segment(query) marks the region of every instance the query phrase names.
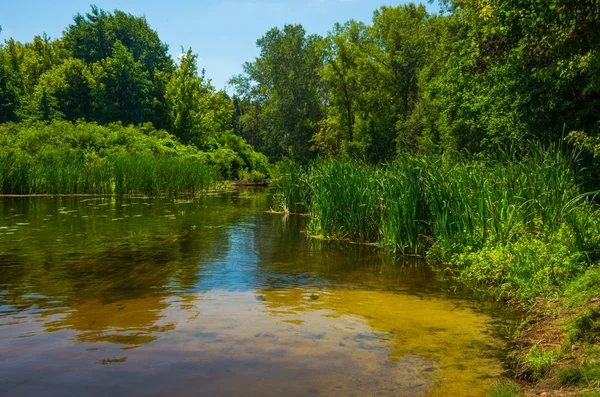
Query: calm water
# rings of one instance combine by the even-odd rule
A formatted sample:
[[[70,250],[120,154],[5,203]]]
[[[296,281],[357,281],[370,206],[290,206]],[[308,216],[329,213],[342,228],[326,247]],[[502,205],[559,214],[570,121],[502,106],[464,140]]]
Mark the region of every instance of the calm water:
[[[119,198],[0,198],[0,388],[2,396],[165,396],[481,396],[503,371],[498,356],[502,344],[494,335],[498,322],[481,305],[443,293],[428,268],[412,259],[399,264],[372,247],[311,240],[302,233],[302,218],[269,214],[270,198],[266,191],[247,190],[190,200]]]

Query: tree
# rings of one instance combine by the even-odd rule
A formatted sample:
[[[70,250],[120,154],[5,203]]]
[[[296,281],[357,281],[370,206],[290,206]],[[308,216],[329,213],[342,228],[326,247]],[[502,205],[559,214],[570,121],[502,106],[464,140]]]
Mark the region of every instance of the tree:
[[[253,62],[244,64],[244,74],[231,80],[249,110],[239,118],[243,128],[257,128],[263,142],[263,150],[274,158],[280,158],[284,155],[303,161],[313,156],[310,149],[310,140],[316,131],[318,123],[323,117],[323,92],[319,73],[323,66],[323,41],[319,36],[306,34],[301,25],[286,25],[283,30],[276,28],[272,29],[256,42],[261,51],[260,56]]]
[[[19,90],[18,75],[12,67],[9,56],[5,48],[0,46],[0,123],[11,121],[16,121],[19,96]]]
[[[336,24],[327,39],[325,66],[322,72],[322,78],[327,90],[327,115],[319,124],[320,128],[313,138],[314,147],[327,155],[332,156],[346,155],[352,157],[365,157],[369,143],[369,137],[355,135],[357,119],[363,109],[363,102],[362,97],[365,90],[361,83],[361,79],[365,72],[365,65],[369,62],[368,55],[368,47],[370,40],[367,28],[364,24],[354,21],[350,21],[343,25]]]
[[[467,28],[467,36],[450,61],[448,73],[440,79],[439,85],[441,94],[439,106],[448,109],[441,125],[442,136],[461,147],[492,152],[500,147],[508,147],[527,139],[537,139],[548,142],[561,139],[564,129],[581,131],[588,135],[597,135],[600,131],[597,109],[600,105],[599,76],[600,33],[597,28],[597,22],[600,18],[600,9],[596,0],[554,0],[539,2],[526,2],[518,0],[456,0],[445,2],[447,9]]]
[[[30,112],[40,118],[40,111],[43,119],[52,118],[63,118],[73,121],[80,119],[92,119],[93,95],[95,83],[90,70],[82,60],[70,58],[66,60],[60,65],[44,73],[40,78],[38,84],[35,88],[32,100],[32,108]]]
[[[104,123],[109,123],[115,121],[120,121],[127,124],[140,124],[151,120],[153,103],[152,84],[149,74],[140,61],[135,61],[133,55],[118,39],[114,44],[111,56],[93,64],[91,69],[95,83],[94,102],[95,113],[94,118]]]
[[[141,113],[122,121],[141,122],[150,121],[159,128],[166,127],[167,114],[164,96],[167,82],[174,70],[173,62],[168,53],[168,46],[161,42],[157,32],[151,29],[145,17],[137,17],[118,10],[110,14],[93,6],[91,12],[84,15],[77,14],[74,19],[74,23],[66,29],[63,39],[65,48],[70,52],[70,56],[82,60],[89,65],[95,64],[98,71],[98,65],[104,64],[102,68],[111,62],[106,59],[119,59],[124,60],[122,46],[129,52],[126,56],[132,60],[135,67],[137,76],[134,80],[139,84],[143,79],[144,99],[138,98],[144,104]],[[106,97],[108,107],[112,108],[120,99]],[[105,115],[99,119],[104,120],[107,112],[100,112]],[[97,102],[97,107],[102,107],[101,103]],[[119,53],[115,54],[115,49],[119,49]],[[115,110],[108,110],[109,115]],[[145,108],[149,103],[150,109]]]

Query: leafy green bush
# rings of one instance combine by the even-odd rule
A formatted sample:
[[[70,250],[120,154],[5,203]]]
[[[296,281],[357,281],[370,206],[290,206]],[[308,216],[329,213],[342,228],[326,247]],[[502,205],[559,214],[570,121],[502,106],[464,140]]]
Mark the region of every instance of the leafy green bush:
[[[238,171],[238,179],[241,181],[253,183],[257,183],[262,181],[266,179],[266,175],[261,172],[257,170],[248,171],[248,169],[244,168]]]
[[[474,281],[478,283],[498,286],[501,296],[510,297],[515,296],[521,299],[528,299],[541,295],[563,290],[571,280],[585,269],[585,258],[569,240],[573,236],[566,225],[556,233],[548,236],[541,234],[534,236],[525,234],[506,244],[500,244],[494,240],[489,240],[481,249],[460,253],[453,256],[450,263],[460,270],[462,278]]]

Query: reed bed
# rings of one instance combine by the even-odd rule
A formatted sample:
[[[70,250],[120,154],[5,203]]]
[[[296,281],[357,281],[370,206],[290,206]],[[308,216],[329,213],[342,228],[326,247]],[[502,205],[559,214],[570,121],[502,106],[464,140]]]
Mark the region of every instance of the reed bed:
[[[122,155],[105,158],[83,158],[75,156],[66,156],[46,158],[40,157],[34,158],[27,156],[6,156],[0,159],[0,194],[142,194],[146,195],[196,193],[214,186],[220,179],[220,173],[217,167],[208,165],[200,159],[193,157],[134,155]]]
[[[490,238],[499,243],[506,244],[522,232],[555,231],[564,223],[575,224],[574,213],[589,205],[584,194],[580,192],[575,169],[578,157],[573,153],[565,153],[559,146],[546,149],[538,145],[518,160],[507,156],[499,160],[459,162],[440,157],[404,157],[384,166],[374,166],[362,163],[338,161],[319,161],[304,169],[296,168],[285,174],[279,188],[283,203],[288,203],[287,209],[293,212],[304,212],[310,215],[308,226],[310,233],[330,238],[349,239],[362,242],[378,242],[395,250],[410,253],[424,253],[435,241],[441,249],[451,249],[459,245],[480,247]],[[288,205],[301,197],[302,205],[294,207]]]

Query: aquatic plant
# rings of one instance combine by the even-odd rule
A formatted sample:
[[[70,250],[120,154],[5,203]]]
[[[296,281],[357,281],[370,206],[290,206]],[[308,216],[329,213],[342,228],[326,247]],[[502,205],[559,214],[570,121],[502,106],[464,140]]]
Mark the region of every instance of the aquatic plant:
[[[278,185],[279,204],[282,210],[307,213],[310,217],[307,228],[311,234],[327,238],[378,243],[393,251],[427,254],[429,259],[449,263],[463,279],[499,287],[501,296],[525,299],[565,289],[570,281],[582,274],[599,255],[600,232],[595,221],[597,212],[590,195],[580,191],[577,174],[578,154],[557,145],[546,148],[538,143],[517,155],[503,154],[494,159],[457,161],[443,156],[404,156],[382,167],[354,161],[316,161],[306,168],[291,164]]]

